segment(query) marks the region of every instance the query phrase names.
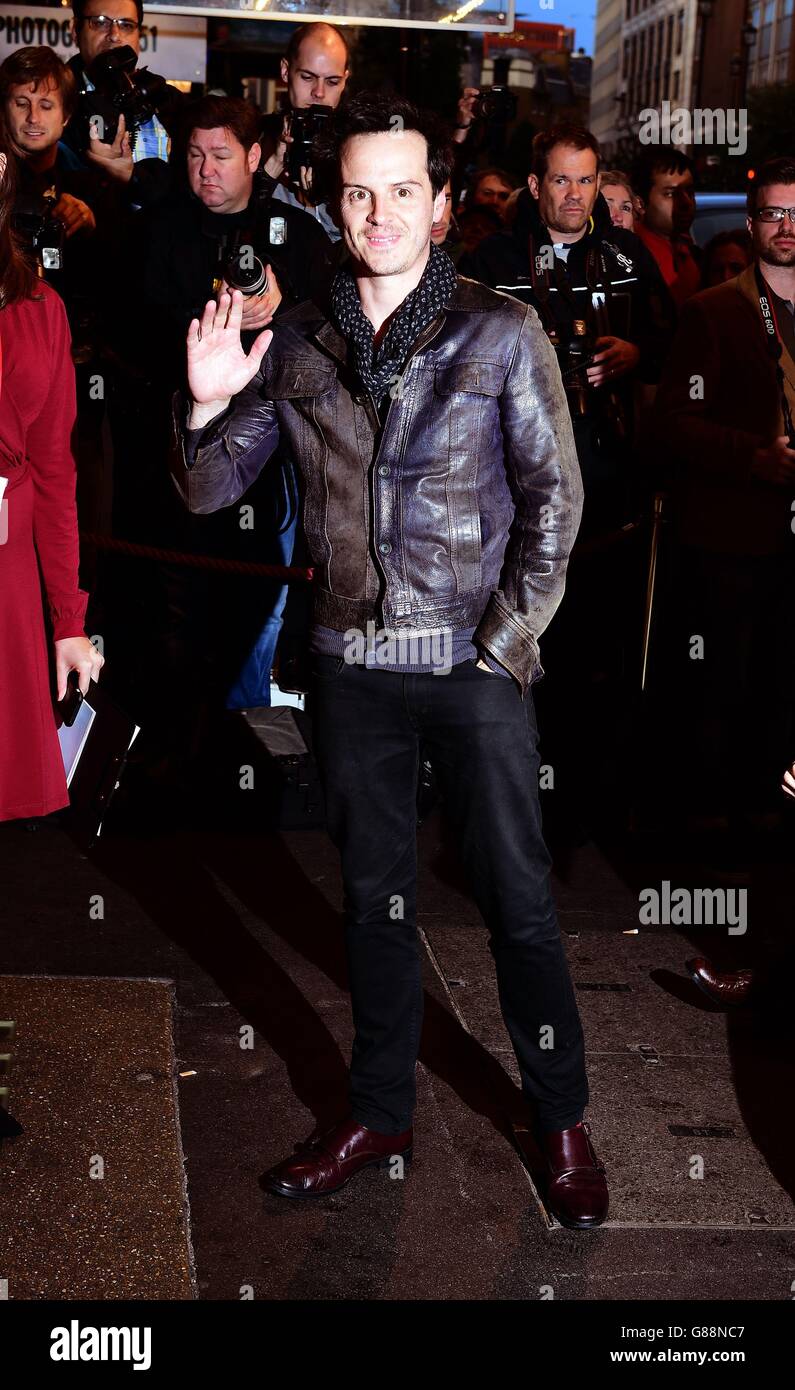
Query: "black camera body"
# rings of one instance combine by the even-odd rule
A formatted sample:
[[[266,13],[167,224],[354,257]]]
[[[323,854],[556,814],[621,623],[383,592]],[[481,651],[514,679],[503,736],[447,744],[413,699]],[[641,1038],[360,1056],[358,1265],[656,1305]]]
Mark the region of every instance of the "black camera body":
[[[149,72],[147,68],[137,69],[137,55],[132,47],[125,45],[98,54],[85,73],[95,88],[82,94],[78,111],[74,119],[78,122],[80,142],[84,148],[88,148],[92,125],[99,124],[99,137],[105,144],[112,144],[117,134],[120,116],[124,116],[126,129],[132,141],[136,129],[145,124],[157,113],[167,86],[165,79]]]
[[[594,353],[594,339],[584,320],[574,320],[571,333],[562,337],[555,328],[547,333],[555,351],[572,418],[588,416],[592,408],[590,397],[592,389],[586,375],[587,368],[591,365]]]
[[[300,171],[302,167],[312,168],[314,163],[313,146],[315,139],[327,129],[334,113],[333,108],[322,104],[313,104],[307,108],[291,109],[289,132],[293,141],[288,147],[288,173],[294,183],[300,183]]]
[[[482,91],[476,103],[475,110],[477,115],[491,125],[507,125],[515,118],[517,109],[517,97],[507,86],[498,84]]]
[[[43,274],[64,269],[64,250],[66,238],[64,224],[53,214],[57,198],[54,189],[42,195],[18,195],[15,201],[11,222],[14,231],[21,242],[26,255],[37,262]]]

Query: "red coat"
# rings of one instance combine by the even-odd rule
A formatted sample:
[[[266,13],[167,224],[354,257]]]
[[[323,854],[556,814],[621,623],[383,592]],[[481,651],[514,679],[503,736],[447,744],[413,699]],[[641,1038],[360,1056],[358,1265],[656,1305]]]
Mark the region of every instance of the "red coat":
[[[0,530],[1,543],[7,521],[8,537],[0,546],[0,821],[47,814],[69,803],[52,705],[49,668],[50,654],[43,613],[42,582],[52,622],[54,639],[82,635],[87,595],[78,589],[78,533],[75,500],[76,470],[70,442],[76,414],[74,370],[70,353],[70,334],[63,302],[53,290],[40,281],[41,299],[31,298],[0,310],[0,347],[2,351],[2,379],[0,383],[0,478],[7,478]]]

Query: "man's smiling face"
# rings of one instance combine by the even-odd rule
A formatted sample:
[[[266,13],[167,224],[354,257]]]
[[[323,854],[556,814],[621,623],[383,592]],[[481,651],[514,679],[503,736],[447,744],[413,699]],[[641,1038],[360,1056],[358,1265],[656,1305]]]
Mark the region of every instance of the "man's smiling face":
[[[359,272],[376,276],[401,275],[410,270],[422,256],[427,257],[433,223],[441,218],[445,204],[444,190],[434,195],[427,169],[427,141],[418,131],[405,130],[398,132],[357,134],[346,141],[341,154],[341,216],[344,239],[351,254],[359,264]]]

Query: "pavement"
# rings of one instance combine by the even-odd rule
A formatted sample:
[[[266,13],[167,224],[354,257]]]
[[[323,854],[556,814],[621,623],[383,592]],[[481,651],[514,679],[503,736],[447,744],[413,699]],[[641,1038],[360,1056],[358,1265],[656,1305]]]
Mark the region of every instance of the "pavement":
[[[610,1222],[595,1232],[563,1231],[545,1211],[524,1146],[525,1115],[514,1056],[501,1021],[486,935],[437,812],[419,828],[421,936],[426,997],[413,1162],[403,1173],[370,1170],[335,1196],[312,1203],[282,1201],[261,1191],[261,1174],[314,1129],[343,1113],[351,1028],[341,927],[341,886],[336,853],[322,829],[275,832],[238,823],[190,826],[165,812],[156,829],[112,823],[89,854],[78,850],[59,819],[0,826],[3,921],[0,931],[0,972],[6,975],[171,981],[179,1135],[185,1161],[194,1296],[212,1300],[528,1300],[791,1300],[795,1268],[795,1171],[787,1106],[794,1089],[790,979],[779,979],[762,1007],[726,1014],[714,1008],[689,980],[683,962],[704,950],[727,969],[757,962],[792,929],[793,869],[787,853],[760,853],[749,874],[734,876],[748,888],[748,932],[639,923],[639,895],[649,886],[727,883],[651,841],[583,842],[555,849],[555,898],[585,1028],[591,1095],[588,1119],[611,1185]],[[12,1057],[9,1110],[24,1093],[25,1078]],[[109,1275],[105,1298],[126,1296]],[[0,1149],[0,1170],[8,1164],[15,1140]]]

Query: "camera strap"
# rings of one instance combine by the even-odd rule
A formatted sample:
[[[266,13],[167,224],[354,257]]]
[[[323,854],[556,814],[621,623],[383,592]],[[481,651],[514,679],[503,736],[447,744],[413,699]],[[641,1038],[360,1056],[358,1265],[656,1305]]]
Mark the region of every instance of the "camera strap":
[[[597,335],[610,334],[610,309],[612,298],[612,287],[603,248],[591,245],[585,255],[584,276],[588,292],[588,299],[585,314],[586,321],[597,330]],[[531,235],[528,239],[528,249],[532,287],[539,305],[539,311],[546,333],[557,328],[552,308],[549,270],[542,262],[542,258]],[[583,317],[568,279],[567,264],[554,255],[552,272],[556,291],[562,295],[575,318]],[[599,303],[597,295],[603,295],[603,303]]]
[[[781,362],[783,343],[779,330],[774,307],[769,289],[761,273],[758,262],[754,263],[754,271],[761,313],[764,326],[767,352],[774,364],[780,397],[785,432],[792,442],[794,437],[792,416],[789,401],[786,393],[785,380]]]
[[[556,291],[562,295],[572,311],[574,317],[578,317],[576,302],[567,278],[565,266],[553,251],[553,265],[550,273],[531,233],[528,239],[528,250],[532,288],[539,306],[539,313],[544,329],[548,336],[553,332],[557,334],[558,328],[552,307],[550,283],[551,274],[554,278]]]

